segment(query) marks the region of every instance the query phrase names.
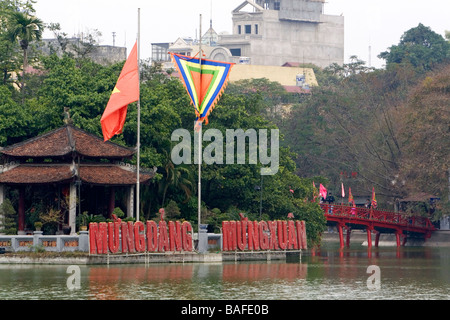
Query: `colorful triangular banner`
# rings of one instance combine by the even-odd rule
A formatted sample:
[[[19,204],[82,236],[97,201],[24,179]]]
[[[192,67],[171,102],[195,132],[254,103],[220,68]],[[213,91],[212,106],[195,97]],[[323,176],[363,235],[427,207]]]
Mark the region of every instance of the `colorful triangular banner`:
[[[201,69],[200,66],[200,59],[195,57],[191,57],[170,53],[173,61],[176,66],[182,80],[194,106],[198,122],[208,124],[208,117],[217,103],[227,84],[231,69],[234,63],[222,62],[205,59],[201,59]]]

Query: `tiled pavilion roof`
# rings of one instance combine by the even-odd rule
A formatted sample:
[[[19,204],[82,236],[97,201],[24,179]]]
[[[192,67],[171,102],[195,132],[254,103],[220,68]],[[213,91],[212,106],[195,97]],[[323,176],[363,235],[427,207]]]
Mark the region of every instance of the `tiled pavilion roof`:
[[[0,153],[18,160],[0,167],[0,184],[20,185],[32,184],[64,183],[80,179],[83,183],[102,185],[120,185],[124,186],[136,184],[136,169],[126,165],[109,162],[93,162],[92,160],[106,159],[116,161],[132,157],[134,153],[134,149],[123,147],[110,142],[105,142],[101,138],[69,125],[65,126],[28,140],[13,145],[0,150]],[[154,172],[150,171],[140,172],[140,183],[146,183],[154,176]],[[77,163],[73,161],[72,154],[91,159],[89,163]],[[43,162],[42,159],[57,158],[59,162]],[[31,158],[34,162],[23,162]]]
[[[4,172],[0,174],[0,183],[9,184],[38,184],[55,183],[69,181],[73,179],[75,172],[71,170],[70,165],[29,165],[23,164],[25,165],[20,165]]]
[[[0,174],[0,183],[5,184],[12,184],[16,185],[23,184],[41,184],[69,182],[75,180],[77,176],[77,171],[74,166],[67,164],[22,164]],[[90,184],[105,185],[121,185],[123,186],[136,184],[136,173],[129,169],[119,165],[111,164],[100,165],[96,164],[92,165],[85,164],[81,164],[79,170],[79,177],[82,182]],[[140,183],[146,183],[153,177],[153,173],[140,173]]]
[[[69,124],[44,134],[4,148],[0,152],[5,155],[17,158],[44,158],[63,157],[75,153],[81,156],[95,158],[121,159],[132,157],[135,152],[134,149],[128,148],[109,142],[104,142],[102,138],[86,132]]]

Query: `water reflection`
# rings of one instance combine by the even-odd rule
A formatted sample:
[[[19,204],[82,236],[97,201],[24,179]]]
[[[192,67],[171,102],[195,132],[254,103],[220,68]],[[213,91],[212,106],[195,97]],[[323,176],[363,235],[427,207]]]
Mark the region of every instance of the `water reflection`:
[[[137,299],[157,300],[162,299],[195,300],[204,299],[215,300],[224,299],[228,300],[317,299],[450,299],[450,248],[373,248],[370,255],[364,247],[353,249],[345,248],[341,251],[331,247],[324,247],[313,254],[303,254],[301,261],[289,262],[253,262],[198,264],[194,263],[170,264],[90,266],[80,266],[81,274],[81,290],[69,290],[66,285],[68,275],[66,266],[22,265],[0,265],[0,299],[37,299],[52,300],[81,299],[104,300]],[[378,265],[381,271],[381,290],[369,290],[367,286],[368,273],[366,268],[371,265]]]

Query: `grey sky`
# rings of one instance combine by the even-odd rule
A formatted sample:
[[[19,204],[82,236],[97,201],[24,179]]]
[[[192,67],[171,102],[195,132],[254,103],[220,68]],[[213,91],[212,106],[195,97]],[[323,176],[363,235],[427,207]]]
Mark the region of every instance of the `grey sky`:
[[[113,41],[112,33],[116,32],[115,43],[120,46],[126,45],[129,52],[136,39],[137,31],[137,11],[141,7],[141,58],[151,57],[151,42],[173,42],[180,36],[195,38],[199,28],[199,15],[202,14],[202,31],[205,32],[209,26],[209,20],[212,15],[214,29],[218,32],[232,32],[231,11],[241,4],[244,0],[193,0],[189,1],[173,0],[156,1],[152,0],[37,0],[35,7],[38,16],[46,23],[59,22],[63,30],[70,36],[96,29],[102,33],[101,44],[112,45]],[[350,55],[355,55],[375,67],[381,67],[384,61],[377,58],[378,54],[399,41],[402,34],[421,23],[442,35],[450,28],[450,0],[444,0],[369,0],[329,0],[325,5],[325,14],[343,14],[345,18],[345,57],[347,62]],[[52,33],[46,32],[44,37],[52,37]]]

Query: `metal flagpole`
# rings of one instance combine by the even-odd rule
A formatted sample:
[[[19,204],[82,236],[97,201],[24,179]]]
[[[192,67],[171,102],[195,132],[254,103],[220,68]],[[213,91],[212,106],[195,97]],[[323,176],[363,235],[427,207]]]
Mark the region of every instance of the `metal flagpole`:
[[[200,235],[201,213],[201,175],[202,153],[202,123],[200,123],[199,133],[198,140],[198,193],[198,240],[200,240]],[[200,77],[200,85],[198,95],[199,95],[198,99],[199,103],[198,107],[200,110],[201,104],[200,106],[201,100],[200,102],[201,97],[201,93],[202,65],[201,67],[202,61],[202,16],[200,13],[200,21],[199,44],[199,55]]]
[[[137,53],[138,75],[138,80],[139,96],[137,106],[137,170],[136,191],[136,221],[139,221],[139,210],[140,206],[139,202],[140,198],[140,8],[138,8],[138,26],[137,45],[138,55]]]

